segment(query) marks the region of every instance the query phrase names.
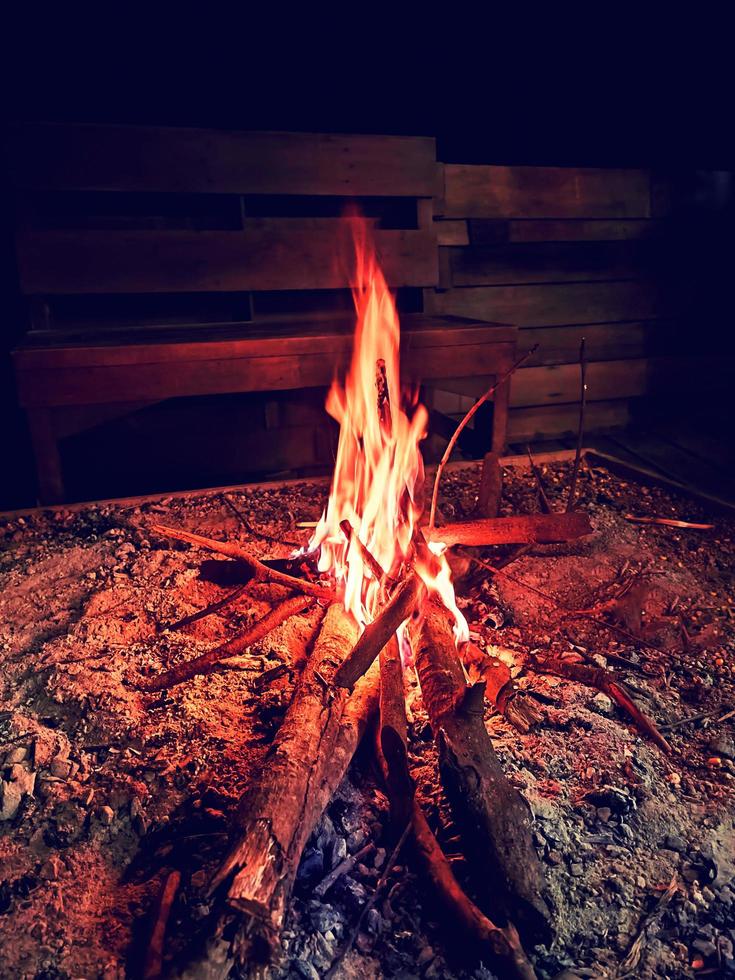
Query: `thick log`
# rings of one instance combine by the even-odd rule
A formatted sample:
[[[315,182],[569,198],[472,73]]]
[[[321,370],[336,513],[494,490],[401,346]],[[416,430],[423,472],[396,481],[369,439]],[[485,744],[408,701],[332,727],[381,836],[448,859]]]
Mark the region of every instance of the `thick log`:
[[[504,774],[484,724],[481,697],[478,704],[475,688],[467,686],[457,653],[449,613],[432,603],[427,613],[419,638],[416,662],[424,701],[439,751],[440,773],[458,826],[463,836],[465,852],[475,876],[477,888],[493,917],[507,917],[516,923],[525,941],[549,942],[549,911],[543,896],[544,885],[542,869],[532,843],[530,808]]]
[[[394,637],[380,653],[380,719],[378,757],[385,781],[391,810],[391,820],[396,828],[404,827],[410,820],[415,853],[422,870],[430,882],[437,898],[448,917],[477,946],[497,959],[500,967],[506,973],[521,980],[533,980],[535,973],[524,952],[516,930],[510,923],[502,930],[486,917],[464,892],[455,877],[450,864],[437,841],[416,798],[408,763],[407,732],[403,675],[398,644]]]
[[[584,512],[523,515],[478,520],[447,525],[432,529],[429,539],[448,545],[482,546],[535,543],[544,544],[570,541],[591,533],[592,529],[588,516]]]
[[[189,661],[179,664],[167,671],[141,682],[139,686],[146,691],[157,691],[164,690],[200,674],[209,673],[221,660],[239,655],[250,646],[261,639],[286,620],[308,608],[315,600],[309,596],[296,596],[285,600],[243,633]]]
[[[334,599],[334,593],[327,587],[285,574],[266,565],[253,556],[241,545],[235,542],[212,539],[187,531],[158,524],[153,524],[150,529],[160,535],[189,543],[198,547],[215,552],[244,563],[250,569],[257,580],[281,585],[324,600],[330,601]]]
[[[225,902],[224,919],[230,924],[225,934],[232,935],[232,918],[237,919],[237,941],[232,940],[232,955],[240,961],[267,961],[275,952],[301,854],[316,823],[344,775],[378,699],[378,666],[363,679],[351,695],[332,684],[333,673],[357,637],[357,625],[339,604],[329,607],[314,649],[259,778],[244,793],[237,808],[231,848],[211,881],[210,893],[222,892]]]
[[[403,581],[375,620],[366,627],[353,649],[336,672],[334,680],[337,686],[351,688],[377,658],[383,648],[402,623],[410,617],[414,609],[425,593],[425,588],[417,573],[411,572]]]

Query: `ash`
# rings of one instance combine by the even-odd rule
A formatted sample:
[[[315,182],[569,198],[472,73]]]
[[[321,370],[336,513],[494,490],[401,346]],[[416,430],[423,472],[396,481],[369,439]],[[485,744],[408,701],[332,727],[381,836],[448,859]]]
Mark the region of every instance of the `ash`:
[[[164,627],[218,600],[232,588],[225,562],[151,536],[146,527],[161,520],[212,536],[239,537],[261,556],[284,556],[308,537],[296,524],[318,519],[327,493],[323,483],[230,491],[245,525],[217,492],[44,512],[6,518],[0,526],[0,657],[0,977],[52,980],[139,976],[153,907],[165,874],[177,868],[183,877],[168,925],[166,955],[173,960],[208,919],[207,879],[226,846],[228,819],[240,793],[262,764],[293,691],[315,624],[309,614],[295,617],[231,664],[158,695],[140,693],[138,680],[203,652],[245,628],[271,608],[270,587],[256,584],[235,604],[178,631]],[[529,734],[521,734],[488,706],[486,722],[505,769],[534,811],[534,833],[554,910],[554,944],[529,951],[540,978],[735,976],[735,831],[733,827],[735,668],[732,581],[735,521],[667,490],[630,483],[601,468],[582,467],[578,506],[589,512],[596,533],[579,543],[536,547],[494,578],[463,559],[455,562],[457,589],[477,647],[501,655],[543,716]],[[336,977],[492,977],[441,920],[406,848],[389,867],[395,834],[368,743],[364,745],[304,852],[274,978],[323,978],[339,956]],[[673,746],[667,759],[606,696],[572,681],[533,672],[529,659],[535,650],[615,670]],[[462,883],[469,888],[456,834],[435,776],[437,757],[417,690],[409,702],[411,764],[427,817]],[[441,506],[444,520],[463,520],[475,507],[479,467],[448,469]],[[506,468],[501,514],[536,511],[535,481],[525,469]],[[572,466],[558,462],[541,467],[552,507],[562,510]],[[715,523],[710,532],[632,524],[624,519],[628,513]],[[590,610],[638,639],[561,611]],[[326,890],[321,882],[353,853],[360,858]],[[353,937],[362,910],[386,871],[386,883]],[[619,586],[634,582],[618,601]],[[551,598],[543,602],[528,584]]]

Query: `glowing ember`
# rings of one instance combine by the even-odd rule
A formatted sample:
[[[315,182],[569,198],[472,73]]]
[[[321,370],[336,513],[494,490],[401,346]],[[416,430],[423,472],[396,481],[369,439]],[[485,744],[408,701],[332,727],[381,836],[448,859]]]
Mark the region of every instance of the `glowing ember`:
[[[392,581],[400,577],[405,564],[411,561],[430,591],[436,592],[455,617],[457,642],[468,640],[467,623],[456,605],[450,571],[440,545],[429,545],[437,559],[430,568],[416,559],[411,542],[422,512],[424,473],[419,443],[426,433],[428,414],[413,395],[401,392],[399,378],[400,327],[395,303],[377,261],[368,225],[359,218],[350,219],[356,256],[353,290],[357,319],[352,361],[344,386],[335,381],[326,402],[327,411],[341,424],[335,469],[328,504],[309,545],[309,552],[319,548],[319,571],[333,574],[343,593],[344,604],[363,629],[372,620],[384,602],[387,582],[365,556],[362,543]],[[352,528],[350,540],[344,532]]]

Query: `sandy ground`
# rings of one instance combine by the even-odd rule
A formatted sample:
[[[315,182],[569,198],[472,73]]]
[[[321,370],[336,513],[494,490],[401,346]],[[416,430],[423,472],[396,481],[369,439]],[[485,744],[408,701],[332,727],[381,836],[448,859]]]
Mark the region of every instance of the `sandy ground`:
[[[183,881],[170,921],[170,953],[207,917],[207,874],[226,843],[228,814],[245,785],[261,768],[318,624],[318,611],[295,617],[230,665],[159,695],[140,692],[140,680],[235,635],[264,614],[280,594],[273,587],[253,586],[235,604],[178,631],[165,627],[221,598],[236,585],[230,562],[151,535],[152,522],[178,525],[212,536],[239,538],[260,556],[284,557],[305,538],[295,523],[319,517],[327,488],[321,483],[231,492],[247,527],[218,494],[33,513],[0,524],[0,657],[0,976],[11,978],[114,978],[139,975],[152,905],[168,870],[180,869]],[[478,648],[506,660],[538,706],[542,720],[524,736],[488,707],[487,724],[506,771],[530,804],[554,914],[555,944],[530,951],[540,975],[678,977],[723,975],[734,969],[733,718],[718,722],[735,705],[732,576],[735,524],[694,501],[583,466],[579,505],[589,511],[595,533],[581,542],[536,548],[494,579],[477,567],[457,562],[458,590]],[[367,750],[357,760],[304,855],[277,976],[323,977],[374,887],[392,840],[384,798]],[[394,867],[385,890],[339,971],[343,976],[490,977],[486,967],[459,954],[409,863]],[[642,707],[663,727],[699,714],[709,717],[664,731],[674,750],[669,758],[637,731],[603,693],[531,670],[534,651],[568,656],[610,669],[629,684]],[[411,677],[411,759],[430,821],[448,852],[458,850],[435,776],[435,752],[416,686]],[[468,468],[447,473],[442,508],[446,520],[465,518],[474,508],[479,470]],[[534,482],[528,471],[507,470],[502,513],[533,512],[537,506]],[[313,886],[343,855],[367,844],[373,851],[321,901],[314,901]],[[715,521],[708,532],[635,525],[624,519],[630,513]],[[561,510],[570,466],[556,463],[543,468],[551,502]],[[562,612],[597,606],[601,618],[617,624],[638,640]],[[674,875],[677,887],[668,905],[644,928]],[[471,878],[458,855],[457,872],[471,890]],[[609,601],[630,580],[631,586],[619,602]]]

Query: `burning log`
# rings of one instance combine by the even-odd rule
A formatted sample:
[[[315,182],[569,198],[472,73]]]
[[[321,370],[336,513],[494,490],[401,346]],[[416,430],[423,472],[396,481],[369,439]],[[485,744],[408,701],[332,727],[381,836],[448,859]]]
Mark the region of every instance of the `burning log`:
[[[315,825],[345,773],[378,700],[377,668],[364,677],[351,696],[331,683],[334,670],[357,638],[357,625],[339,604],[330,605],[319,636],[260,776],[244,793],[237,808],[230,850],[210,883],[210,893],[223,893],[225,906],[203,961],[189,964],[188,976],[207,976],[212,959],[223,959],[222,943],[229,944],[225,956],[240,961],[268,961],[275,951],[302,851]]]
[[[535,669],[541,672],[563,677],[595,688],[608,696],[627,712],[641,732],[649,737],[667,754],[671,754],[671,747],[655,725],[635,704],[626,691],[623,684],[615,678],[611,672],[603,668],[596,668],[583,664],[550,658],[535,661]]]
[[[517,932],[512,923],[501,929],[489,920],[465,893],[455,878],[449,862],[438,843],[415,796],[414,785],[408,767],[407,732],[403,676],[398,643],[395,637],[382,650],[380,656],[380,719],[378,754],[386,785],[391,809],[391,819],[396,827],[405,826],[410,820],[415,854],[438,899],[449,917],[472,941],[495,957],[506,969],[509,974],[521,980],[533,980],[535,973],[522,948]]]
[[[425,592],[425,587],[417,573],[411,572],[401,583],[383,609],[373,622],[368,624],[352,650],[336,672],[334,680],[341,687],[351,688],[377,658],[383,648],[402,623],[409,618]]]
[[[303,611],[313,604],[315,600],[309,596],[296,596],[284,601],[243,633],[191,660],[180,664],[163,673],[143,681],[140,686],[143,690],[153,692],[167,689],[200,674],[208,673],[221,661],[227,658],[237,656],[250,646],[264,637],[287,619]]]
[[[465,852],[476,875],[477,885],[493,911],[512,919],[529,942],[546,942],[550,939],[549,910],[543,897],[543,873],[531,839],[531,813],[522,796],[509,782],[503,772],[484,724],[481,686],[467,686],[457,653],[448,612],[433,604],[428,610],[419,638],[416,662],[423,698],[438,747],[442,779],[465,844]]]
[[[536,514],[484,519],[447,525],[430,530],[430,540],[448,545],[482,546],[535,543],[544,544],[570,541],[591,533],[592,529],[587,514],[576,512],[564,513]]]
[[[202,536],[195,533],[158,524],[152,524],[151,530],[163,536],[173,538],[226,556],[244,563],[252,572],[255,580],[277,584],[296,590],[319,599],[330,601],[335,598],[331,589],[313,582],[291,576],[268,566],[261,562],[240,545],[234,542],[224,542]]]
[[[510,668],[498,658],[490,656],[480,669],[485,687],[485,694],[489,702],[494,705],[500,714],[519,731],[526,735],[541,719],[542,714],[531,698],[526,695],[512,678]]]

